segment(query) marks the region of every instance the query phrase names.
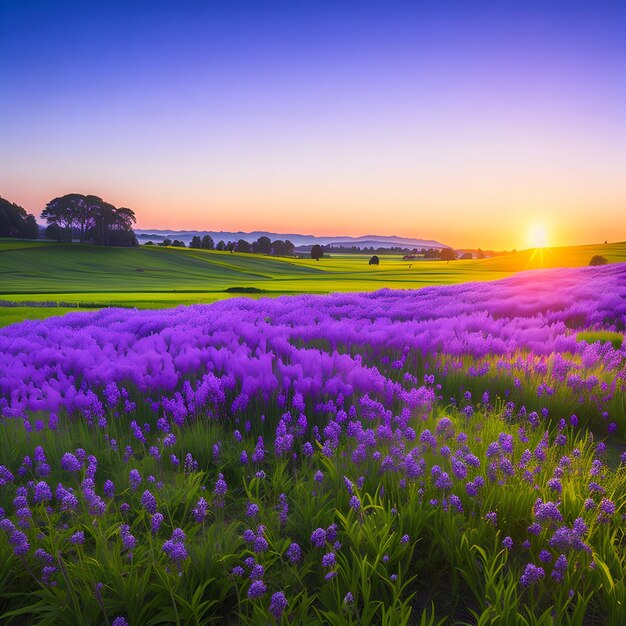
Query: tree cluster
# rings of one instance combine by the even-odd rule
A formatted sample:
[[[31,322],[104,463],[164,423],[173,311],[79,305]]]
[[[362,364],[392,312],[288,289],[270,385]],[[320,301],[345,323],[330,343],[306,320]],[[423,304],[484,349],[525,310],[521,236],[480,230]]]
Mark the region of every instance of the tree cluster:
[[[194,236],[191,241],[189,247],[197,249],[203,249],[214,250],[215,246],[213,238],[209,235],[206,235],[201,238],[198,236]]]
[[[48,225],[46,232],[46,237],[60,241],[70,242],[74,239],[78,239],[82,242],[90,242],[98,245],[115,246],[131,246],[138,245],[133,229],[136,218],[134,213],[131,209],[123,207],[118,208],[95,195],[67,194],[50,201],[40,216],[47,221]]]
[[[188,246],[191,248],[246,253],[263,254],[277,256],[288,256],[293,255],[295,247],[293,243],[288,240],[276,240],[272,241],[269,237],[261,236],[255,241],[251,243],[243,239],[236,241],[227,241],[219,240],[216,245],[211,235],[206,235],[201,238],[195,235]],[[181,245],[185,247],[183,242],[167,240],[158,245]]]
[[[606,259],[606,257],[599,255],[593,255],[589,263],[589,266],[599,266],[604,265],[608,263],[608,259]]]
[[[336,246],[329,244],[321,246],[325,254],[370,254],[375,255],[408,254],[413,253],[418,254],[417,249],[411,250],[408,248],[399,246],[387,247],[380,247],[376,248],[372,246],[368,247],[353,246]],[[299,250],[303,252],[311,251],[312,246],[300,246]],[[422,253],[424,253],[426,249],[422,249]]]
[[[24,208],[1,197],[0,198],[0,237],[11,237],[27,239],[36,239],[39,235],[39,228],[33,214],[28,214]]]

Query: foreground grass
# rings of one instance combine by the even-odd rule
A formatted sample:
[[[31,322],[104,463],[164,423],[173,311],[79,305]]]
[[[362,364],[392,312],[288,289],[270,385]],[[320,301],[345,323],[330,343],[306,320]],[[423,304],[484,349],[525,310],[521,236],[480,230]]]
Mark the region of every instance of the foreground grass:
[[[159,308],[184,304],[206,303],[233,296],[225,291],[234,288],[251,288],[261,290],[261,295],[279,295],[291,293],[325,293],[341,291],[370,291],[383,288],[412,289],[431,285],[499,279],[526,269],[584,266],[594,254],[604,255],[610,262],[626,261],[626,243],[522,251],[511,255],[489,259],[451,262],[429,261],[404,261],[398,256],[381,256],[381,266],[368,266],[369,256],[334,256],[321,260],[280,258],[224,252],[154,247],[120,249],[48,242],[23,242],[3,239],[0,243],[0,300],[15,302],[51,302],[95,306],[125,306],[143,308]],[[23,318],[37,318],[40,314],[34,308],[21,311]]]

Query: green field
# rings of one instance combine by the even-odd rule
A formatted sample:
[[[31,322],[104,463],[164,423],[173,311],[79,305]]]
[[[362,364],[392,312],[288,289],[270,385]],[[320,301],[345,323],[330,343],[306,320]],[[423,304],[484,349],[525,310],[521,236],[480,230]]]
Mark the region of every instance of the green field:
[[[253,297],[300,293],[327,293],[337,291],[370,291],[383,288],[410,289],[431,285],[499,279],[526,269],[583,266],[596,254],[604,256],[611,262],[626,262],[626,242],[609,244],[529,250],[490,259],[447,262],[437,261],[404,261],[398,256],[381,256],[380,266],[368,266],[369,256],[337,255],[319,260],[269,257],[261,255],[160,247],[110,248],[87,245],[10,240],[0,240],[0,300],[28,305],[16,307],[0,307],[0,326],[26,319],[34,319],[67,312],[71,307],[92,308],[115,306],[146,308],[169,307],[181,304],[205,303],[239,295],[225,290],[236,288],[252,288],[260,290],[258,294],[247,294]],[[58,309],[27,306],[32,302],[56,303]]]

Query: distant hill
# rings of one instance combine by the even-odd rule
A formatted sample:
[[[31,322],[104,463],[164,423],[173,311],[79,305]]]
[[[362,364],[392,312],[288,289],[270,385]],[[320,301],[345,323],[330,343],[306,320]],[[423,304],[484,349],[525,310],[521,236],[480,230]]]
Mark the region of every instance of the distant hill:
[[[156,243],[166,238],[182,240],[188,245],[194,236],[210,235],[216,243],[220,240],[227,242],[243,239],[251,243],[263,235],[273,240],[290,240],[296,247],[303,246],[311,246],[315,244],[326,245],[330,244],[337,247],[349,247],[353,246],[383,248],[399,247],[414,248],[446,248],[451,247],[438,241],[394,236],[366,235],[358,237],[341,236],[321,237],[311,235],[293,234],[284,234],[261,231],[246,232],[220,231],[206,231],[186,230],[182,231],[154,229],[134,229],[140,244],[150,240]]]

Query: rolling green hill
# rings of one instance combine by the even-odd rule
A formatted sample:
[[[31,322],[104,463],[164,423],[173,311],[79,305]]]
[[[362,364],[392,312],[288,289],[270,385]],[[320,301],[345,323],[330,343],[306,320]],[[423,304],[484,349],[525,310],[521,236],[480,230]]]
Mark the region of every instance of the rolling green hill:
[[[404,261],[398,256],[382,256],[379,266],[368,266],[369,256],[337,255],[317,261],[310,259],[277,258],[260,255],[161,247],[113,248],[76,244],[6,240],[0,240],[0,300],[17,303],[46,302],[69,306],[93,307],[110,306],[162,307],[212,301],[241,294],[227,293],[226,289],[253,288],[261,291],[251,297],[307,292],[324,293],[338,291],[368,291],[383,288],[413,289],[428,285],[497,279],[525,269],[586,265],[594,254],[604,255],[610,262],[626,262],[626,243],[528,250],[506,256],[487,259],[447,262],[437,261]],[[0,324],[65,312],[65,309],[44,311],[40,308],[24,306],[18,310],[0,306]]]

